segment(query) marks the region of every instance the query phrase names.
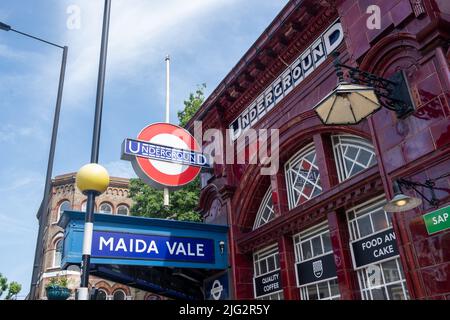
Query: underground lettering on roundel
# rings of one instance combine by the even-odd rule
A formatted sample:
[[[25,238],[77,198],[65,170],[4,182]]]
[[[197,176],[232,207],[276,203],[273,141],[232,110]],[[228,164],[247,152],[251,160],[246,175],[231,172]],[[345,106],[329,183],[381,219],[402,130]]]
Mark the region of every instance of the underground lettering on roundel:
[[[381,237],[381,236],[362,243],[362,249],[363,251],[368,250],[373,250],[372,254],[376,258],[380,258],[380,257],[394,253],[393,240],[394,242],[396,238],[394,232],[391,232],[383,237]]]

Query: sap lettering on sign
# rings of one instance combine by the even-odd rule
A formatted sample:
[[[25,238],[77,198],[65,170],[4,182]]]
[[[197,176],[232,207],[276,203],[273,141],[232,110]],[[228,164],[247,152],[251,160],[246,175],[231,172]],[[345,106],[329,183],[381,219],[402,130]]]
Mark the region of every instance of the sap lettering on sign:
[[[438,224],[446,222],[448,220],[449,214],[447,213],[443,213],[442,215],[438,215],[438,216],[432,218],[433,224],[434,225],[438,225]]]
[[[158,254],[159,250],[155,240],[145,241],[141,239],[135,239],[131,238],[126,241],[122,238],[117,239],[113,237],[106,238],[101,235],[99,243],[99,250],[102,251],[106,250],[114,252],[128,252],[145,253],[149,254],[153,253]],[[180,256],[188,256],[205,257],[204,244],[200,243],[193,245],[190,243],[186,243],[174,241],[173,242],[165,241],[165,244],[170,254],[171,255]]]

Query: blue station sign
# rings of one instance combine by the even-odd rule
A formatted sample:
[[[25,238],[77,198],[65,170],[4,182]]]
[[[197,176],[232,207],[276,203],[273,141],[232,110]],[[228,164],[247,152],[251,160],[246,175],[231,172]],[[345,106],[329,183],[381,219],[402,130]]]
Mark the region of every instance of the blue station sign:
[[[214,243],[213,239],[192,238],[184,237],[177,237],[158,235],[139,234],[105,231],[94,231],[92,243],[92,257],[105,258],[136,259],[152,260],[181,261],[197,263],[214,263]]]
[[[119,265],[173,267],[185,268],[224,269],[228,267],[228,226],[150,218],[101,214],[95,214],[95,224],[93,234],[91,260],[92,265]],[[62,267],[67,268],[70,264],[81,264],[84,223],[84,212],[65,211],[62,215],[58,225],[64,229],[64,242],[62,262]]]
[[[136,156],[156,160],[168,162],[209,168],[208,160],[205,155],[199,152],[171,147],[134,139],[126,138],[122,145],[122,159],[129,160]]]

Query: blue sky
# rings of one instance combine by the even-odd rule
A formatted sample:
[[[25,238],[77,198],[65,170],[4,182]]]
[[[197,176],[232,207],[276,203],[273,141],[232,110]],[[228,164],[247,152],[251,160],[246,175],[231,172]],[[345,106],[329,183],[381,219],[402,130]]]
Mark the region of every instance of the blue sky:
[[[130,164],[120,160],[120,144],[125,137],[134,137],[147,124],[164,120],[165,74],[164,56],[168,53],[171,57],[171,121],[177,123],[176,113],[183,105],[183,100],[201,83],[207,83],[207,95],[213,90],[284,6],[288,0],[153,0],[113,0],[112,9],[100,152],[100,163],[106,166],[112,176],[134,177]],[[0,31],[0,147],[2,151],[0,161],[0,189],[2,204],[0,214],[0,273],[23,284],[22,297],[28,292],[37,230],[36,212],[42,198],[51,129],[58,82],[61,54],[60,50],[11,32]],[[69,53],[54,170],[54,175],[77,171],[83,165],[89,162],[97,76],[103,5],[102,0],[2,0],[0,4],[0,20],[17,29],[69,47]],[[69,28],[71,16],[67,9],[74,4],[80,11],[80,28]]]

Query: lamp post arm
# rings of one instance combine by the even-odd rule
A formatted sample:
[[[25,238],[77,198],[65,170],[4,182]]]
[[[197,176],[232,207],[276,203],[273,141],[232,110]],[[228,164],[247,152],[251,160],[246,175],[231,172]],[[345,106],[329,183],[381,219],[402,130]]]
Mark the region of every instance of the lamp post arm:
[[[57,138],[61,106],[67,60],[68,50],[68,46],[62,47],[63,51],[60,72],[57,97],[53,122],[51,141],[49,152],[43,198],[40,212],[38,214],[38,218],[39,224],[38,231],[32,275],[30,290],[30,298],[34,299],[36,295],[36,288],[42,260],[40,249],[42,243],[43,231],[48,222],[49,214],[48,216],[49,199],[50,201],[51,182],[55,153]]]
[[[64,49],[64,47],[54,43],[40,38],[23,32],[17,30],[12,28],[10,28],[9,31],[13,31],[14,32],[25,36],[39,41],[53,46],[57,47],[61,49]]]
[[[400,186],[403,185],[408,188],[412,189],[416,192],[431,205],[435,206],[439,204],[439,200],[436,198],[434,190],[434,181],[430,180],[430,179],[425,181],[427,182],[423,183],[420,183],[403,179],[399,179],[398,182]],[[430,189],[431,194],[431,198],[430,199],[424,195],[421,191],[419,191],[417,187],[423,187],[429,189]]]

